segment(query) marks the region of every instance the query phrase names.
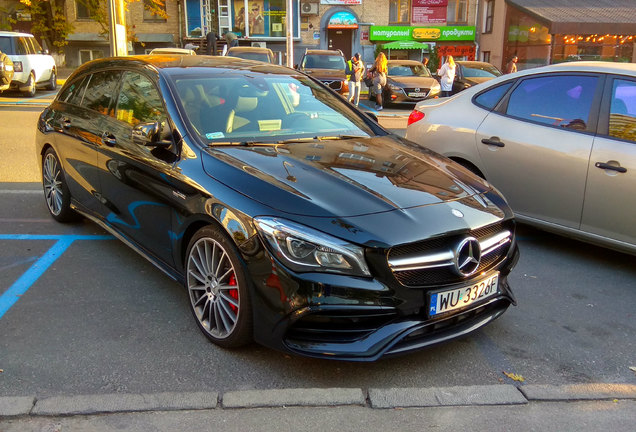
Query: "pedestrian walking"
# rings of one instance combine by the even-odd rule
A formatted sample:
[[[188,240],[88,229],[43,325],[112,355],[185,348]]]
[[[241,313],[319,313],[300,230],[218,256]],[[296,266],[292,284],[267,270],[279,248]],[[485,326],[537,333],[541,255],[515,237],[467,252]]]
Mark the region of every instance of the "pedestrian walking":
[[[349,102],[354,104],[357,106],[359,105],[359,101],[361,88],[361,81],[363,80],[365,68],[363,62],[361,61],[361,57],[360,53],[355,53],[355,54],[350,61],[351,69],[351,73],[349,83]]]
[[[449,55],[446,60],[442,66],[438,71],[438,75],[440,78],[440,82],[442,97],[447,97],[451,95],[452,91],[455,74],[456,67],[453,56]]]
[[[386,85],[387,75],[387,60],[386,55],[381,51],[376,58],[374,64],[369,70],[369,74],[371,75],[372,83],[372,89],[376,96],[376,102],[375,109],[379,111],[383,110],[383,101],[382,96],[383,90]]]

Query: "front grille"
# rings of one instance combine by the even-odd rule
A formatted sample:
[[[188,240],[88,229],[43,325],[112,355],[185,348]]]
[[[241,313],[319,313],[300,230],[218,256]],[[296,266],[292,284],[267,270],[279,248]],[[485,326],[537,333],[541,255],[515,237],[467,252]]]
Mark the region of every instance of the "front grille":
[[[423,287],[458,283],[471,277],[464,277],[457,273],[455,262],[455,250],[462,240],[468,237],[474,237],[479,241],[482,252],[480,263],[473,275],[493,269],[506,257],[513,240],[514,226],[511,222],[490,225],[462,234],[433,239],[395,247],[388,252],[388,264],[398,282],[406,287]]]

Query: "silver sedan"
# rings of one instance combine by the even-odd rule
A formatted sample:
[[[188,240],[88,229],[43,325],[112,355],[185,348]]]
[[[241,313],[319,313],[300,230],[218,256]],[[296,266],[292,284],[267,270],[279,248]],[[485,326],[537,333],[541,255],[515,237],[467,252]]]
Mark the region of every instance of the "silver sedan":
[[[552,231],[636,255],[636,64],[592,62],[575,62],[548,66],[506,75],[476,86],[452,97],[423,101],[417,104],[409,119],[406,134],[408,139],[449,157],[490,182],[502,192],[515,212],[518,220]]]

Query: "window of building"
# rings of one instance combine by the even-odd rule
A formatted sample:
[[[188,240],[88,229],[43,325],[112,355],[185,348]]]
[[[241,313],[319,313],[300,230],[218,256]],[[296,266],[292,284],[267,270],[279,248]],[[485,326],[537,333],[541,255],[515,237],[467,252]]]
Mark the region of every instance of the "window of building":
[[[164,18],[166,11],[166,1],[160,2],[154,2],[151,0],[143,0],[143,21],[157,21],[164,22],[167,20]]]
[[[482,51],[481,56],[482,54],[482,61],[489,63],[490,63],[491,53],[490,51]]]
[[[92,18],[90,10],[87,5],[84,1],[75,1],[76,9],[76,15],[77,19],[90,19]]]
[[[578,75],[557,75],[526,79],[511,93],[507,108],[507,114],[517,118],[552,126],[586,131],[590,115],[590,111],[598,80],[596,76]]]
[[[80,64],[82,64],[95,59],[102,58],[104,53],[100,50],[92,50],[82,49],[80,50],[79,51],[79,58]]]
[[[246,10],[244,0],[234,0],[231,2],[232,10],[232,32],[240,36],[260,37],[267,38],[271,37],[276,38],[285,38],[286,34],[286,10],[287,4],[286,0],[250,0]],[[295,38],[299,36],[299,18],[298,11],[295,7],[292,14],[293,24],[293,33]]]
[[[488,0],[485,5],[484,12],[483,33],[486,34],[492,33],[493,27],[494,6],[495,0]]]
[[[467,0],[448,0],[447,13],[447,21],[454,23],[467,23]]]
[[[402,24],[409,23],[410,0],[389,0],[389,23],[394,24]]]

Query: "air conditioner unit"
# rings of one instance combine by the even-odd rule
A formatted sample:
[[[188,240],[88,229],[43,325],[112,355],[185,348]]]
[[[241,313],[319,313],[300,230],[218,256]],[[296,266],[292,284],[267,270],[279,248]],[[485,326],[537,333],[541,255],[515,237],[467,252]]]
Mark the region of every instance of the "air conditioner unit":
[[[314,2],[305,1],[301,1],[301,14],[304,15],[318,15],[319,11],[319,4]]]
[[[253,47],[266,48],[266,42],[262,41],[258,41],[256,42],[251,42],[251,46]]]

